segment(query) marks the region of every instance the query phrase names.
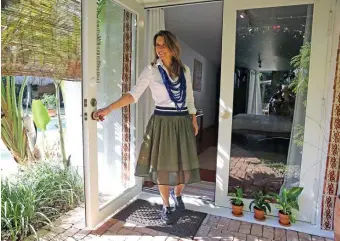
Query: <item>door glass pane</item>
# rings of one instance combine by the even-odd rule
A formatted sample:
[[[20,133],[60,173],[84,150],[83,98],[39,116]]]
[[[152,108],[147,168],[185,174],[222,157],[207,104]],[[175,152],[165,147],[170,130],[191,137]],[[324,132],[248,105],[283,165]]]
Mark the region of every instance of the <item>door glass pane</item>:
[[[98,4],[98,51],[99,55],[98,62],[98,72],[97,96],[98,108],[102,108],[119,99],[122,95],[130,90],[131,85],[135,84],[136,24],[136,15],[127,11],[119,5],[110,0],[102,1]],[[116,110],[106,117],[105,121],[97,124],[98,158],[99,196],[100,205],[102,206],[116,198],[128,189],[135,185],[134,171],[135,155],[135,107],[131,106]]]
[[[293,186],[299,186],[304,129],[306,114],[309,58],[311,43],[313,12],[313,5],[293,6],[242,10],[237,12],[236,47],[234,82],[234,96],[230,171],[229,182],[229,193],[234,191],[237,186],[243,188],[246,198],[253,198],[255,192],[262,191],[266,193],[274,192],[278,194],[282,185]]]

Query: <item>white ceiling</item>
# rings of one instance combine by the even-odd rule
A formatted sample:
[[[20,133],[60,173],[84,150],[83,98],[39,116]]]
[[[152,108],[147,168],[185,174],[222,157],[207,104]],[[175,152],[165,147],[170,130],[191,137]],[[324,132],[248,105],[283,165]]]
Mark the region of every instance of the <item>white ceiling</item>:
[[[222,14],[223,6],[222,2],[211,3],[190,5],[171,7],[165,8],[165,17],[166,29],[174,33],[194,50],[209,60],[217,64],[220,63],[221,56],[222,22]]]
[[[236,65],[239,67],[244,67],[258,70],[258,60],[259,54],[262,62],[262,71],[287,70],[291,68],[290,61],[293,56],[297,55],[304,39],[307,10],[307,5],[294,6],[247,10],[238,12],[236,42]],[[165,15],[166,29],[175,33],[184,42],[201,55],[220,66],[221,57],[223,4],[220,0],[215,2],[165,7]],[[157,2],[158,6],[180,1],[182,0],[139,0],[145,2]],[[241,12],[246,17],[240,18]]]

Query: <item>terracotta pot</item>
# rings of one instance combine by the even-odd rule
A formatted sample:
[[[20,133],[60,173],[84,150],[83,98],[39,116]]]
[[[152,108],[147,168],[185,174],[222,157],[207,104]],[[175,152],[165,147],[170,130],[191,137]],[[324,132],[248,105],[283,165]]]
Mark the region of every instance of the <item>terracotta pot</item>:
[[[56,110],[52,109],[48,109],[48,113],[50,117],[54,117],[56,114]]]
[[[339,195],[336,199],[334,213],[334,241],[340,241],[340,199]]]
[[[254,209],[254,218],[258,220],[264,220],[265,218],[265,212],[262,210],[255,208]]]
[[[290,225],[290,222],[289,215],[283,214],[283,213],[280,209],[279,214],[279,220],[280,224],[286,226]]]
[[[239,206],[232,204],[232,212],[234,216],[242,216],[243,214],[243,209],[244,205],[240,206]]]

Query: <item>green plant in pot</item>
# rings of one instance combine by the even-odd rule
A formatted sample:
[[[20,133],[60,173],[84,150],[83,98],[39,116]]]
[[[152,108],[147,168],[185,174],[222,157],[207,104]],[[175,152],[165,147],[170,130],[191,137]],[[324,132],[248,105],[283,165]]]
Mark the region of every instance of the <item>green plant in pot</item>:
[[[257,220],[262,221],[266,219],[265,216],[269,211],[270,214],[271,210],[271,207],[269,203],[272,198],[271,196],[264,195],[262,191],[258,191],[260,192],[255,193],[255,197],[253,201],[251,202],[249,206],[249,210],[254,209],[254,218]]]
[[[277,206],[278,204],[279,210],[279,223],[284,226],[288,226],[292,223],[295,223],[296,219],[295,214],[294,216],[293,210],[295,210],[299,211],[298,198],[304,189],[301,187],[293,187],[289,189],[283,187],[280,194],[278,195],[276,194],[274,195]]]
[[[237,187],[235,193],[230,193],[229,195],[233,196],[232,197],[231,199],[230,197],[230,201],[232,205],[232,212],[234,216],[242,216],[243,214],[243,209],[244,205],[243,200],[243,192],[242,188]]]
[[[52,116],[54,116],[56,113],[56,96],[53,94],[44,94],[42,99],[41,100],[44,105],[45,105],[48,110],[48,113]]]

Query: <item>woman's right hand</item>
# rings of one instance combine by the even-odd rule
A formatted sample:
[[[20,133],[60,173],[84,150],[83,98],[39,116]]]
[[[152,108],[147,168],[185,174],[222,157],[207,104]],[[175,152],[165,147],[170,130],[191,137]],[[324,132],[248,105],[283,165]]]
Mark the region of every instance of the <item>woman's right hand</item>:
[[[134,102],[134,99],[132,95],[130,94],[126,94],[117,101],[106,107],[98,110],[92,113],[92,118],[95,120],[100,121],[104,121],[105,119],[104,117],[108,115],[113,110],[121,108],[125,106],[129,105]]]
[[[110,107],[107,107],[100,109],[94,112],[93,111],[92,118],[98,121],[103,121],[105,120],[105,116],[106,116],[111,112],[109,108]]]

